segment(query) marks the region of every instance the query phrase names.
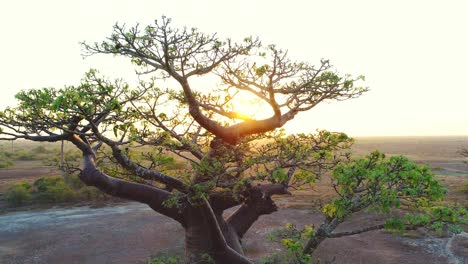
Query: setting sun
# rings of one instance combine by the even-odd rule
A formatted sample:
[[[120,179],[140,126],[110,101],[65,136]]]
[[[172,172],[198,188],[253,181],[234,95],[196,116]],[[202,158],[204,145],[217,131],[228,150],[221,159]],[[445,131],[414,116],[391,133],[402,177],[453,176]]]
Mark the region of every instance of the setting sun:
[[[269,117],[271,115],[271,111],[266,103],[260,100],[254,95],[248,92],[244,91],[239,91],[233,98],[231,102],[233,110],[237,115],[239,119],[260,119]]]
[[[431,1],[381,1],[363,0],[313,1],[301,0],[280,2],[241,0],[227,7],[214,0],[90,1],[26,0],[5,1],[0,12],[0,27],[5,40],[0,42],[2,75],[0,103],[0,264],[27,263],[164,263],[168,264],[345,263],[352,264],[431,263],[467,263],[468,225],[468,124],[466,72],[468,56],[467,0]]]

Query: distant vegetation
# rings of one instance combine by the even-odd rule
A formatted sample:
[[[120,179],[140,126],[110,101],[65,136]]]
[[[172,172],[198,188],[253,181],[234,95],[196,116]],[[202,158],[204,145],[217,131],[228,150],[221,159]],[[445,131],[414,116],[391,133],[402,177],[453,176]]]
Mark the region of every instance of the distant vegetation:
[[[8,143],[0,143],[0,168],[7,168],[16,165],[17,168],[24,165],[18,165],[19,161],[28,161],[30,162],[39,161],[39,165],[55,167],[62,170],[62,176],[40,176],[32,182],[19,179],[18,182],[11,184],[5,192],[3,197],[8,207],[12,207],[64,203],[98,202],[101,201],[118,200],[100,191],[96,188],[91,186],[86,186],[78,177],[78,169],[82,155],[80,151],[66,144],[64,148],[64,162],[61,166],[60,143],[50,144],[21,141],[11,145]],[[168,171],[175,170],[183,170],[186,165],[180,158],[166,155],[158,155],[153,161],[164,166],[164,170]],[[121,170],[109,162],[109,158],[110,154],[104,148],[99,154],[100,157],[99,162],[106,172],[111,175],[121,173]],[[144,164],[146,152],[152,150],[141,147],[139,151],[132,151],[127,154]],[[122,177],[131,177],[129,174]]]
[[[25,181],[12,185],[5,193],[5,200],[8,206],[13,207],[28,205],[72,202],[104,200],[109,199],[109,197],[95,188],[86,186],[80,182],[77,176],[69,176],[65,177],[57,176],[46,176],[38,178],[33,184],[31,184]]]
[[[13,165],[12,156],[13,156],[11,152],[5,150],[4,144],[3,144],[1,145],[0,146],[0,168],[5,168],[9,167]]]
[[[93,187],[88,187],[84,185],[73,171],[66,171],[70,168],[77,167],[80,156],[79,152],[73,149],[65,148],[64,155],[67,168],[64,168],[63,176],[45,176],[39,177],[32,182],[23,180],[12,184],[4,193],[4,199],[8,207],[16,207],[28,205],[37,205],[101,200],[110,198]],[[39,165],[49,166],[58,168],[60,161],[60,144],[42,144],[19,141],[13,145],[7,144],[0,144],[0,168],[7,168],[15,165],[20,168],[24,165],[18,165],[18,161],[39,161]]]
[[[468,194],[468,183],[465,184],[461,187],[463,188],[461,188],[464,193]]]
[[[6,168],[14,164],[13,163],[13,162],[4,155],[4,153],[0,153],[0,168]]]
[[[0,144],[0,168],[7,168],[12,166],[18,161],[42,161],[49,165],[52,160],[57,160],[60,154],[59,150],[58,145],[47,145],[50,147],[46,147],[42,144],[33,144],[26,142],[21,142],[19,145],[17,141],[16,144],[12,145],[8,144]]]

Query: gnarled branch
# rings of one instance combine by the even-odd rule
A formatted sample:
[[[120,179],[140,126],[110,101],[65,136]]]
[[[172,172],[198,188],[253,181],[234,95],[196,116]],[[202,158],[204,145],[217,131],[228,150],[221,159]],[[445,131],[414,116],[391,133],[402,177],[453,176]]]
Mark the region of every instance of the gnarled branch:
[[[149,205],[154,210],[183,224],[183,215],[177,208],[171,207],[167,207],[163,204],[170,197],[170,193],[164,190],[151,186],[126,181],[114,178],[109,176],[97,169],[94,161],[95,157],[93,149],[86,143],[74,135],[72,142],[83,151],[83,169],[79,177],[87,185],[94,186],[106,193],[113,196],[140,202]]]

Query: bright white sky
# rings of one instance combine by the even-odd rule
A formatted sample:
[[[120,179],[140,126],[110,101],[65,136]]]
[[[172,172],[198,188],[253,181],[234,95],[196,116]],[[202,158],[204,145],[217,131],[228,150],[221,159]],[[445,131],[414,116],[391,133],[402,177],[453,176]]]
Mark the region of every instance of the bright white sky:
[[[193,1],[158,0],[144,1],[90,0],[70,1],[32,0],[28,1],[16,0],[0,2],[0,92],[0,109],[13,104],[15,94],[22,89],[49,87],[62,87],[67,84],[77,84],[88,68],[97,68],[108,76],[131,78],[134,69],[123,60],[107,56],[96,56],[82,60],[80,41],[94,42],[102,40],[109,35],[115,22],[124,22],[131,25],[139,21],[143,26],[164,15],[172,18],[175,25],[195,27],[206,33],[218,32],[220,36],[238,39],[248,36],[258,36],[266,44],[273,43],[282,48],[289,50],[290,55],[298,59],[316,63],[322,58],[329,59],[341,73],[362,74],[367,78],[366,84],[372,90],[358,99],[321,105],[295,119],[287,128],[290,132],[313,132],[316,128],[345,132],[353,136],[386,135],[468,135],[468,1],[443,0],[351,1],[313,1],[309,0],[267,1],[244,0],[240,1],[201,0]]]

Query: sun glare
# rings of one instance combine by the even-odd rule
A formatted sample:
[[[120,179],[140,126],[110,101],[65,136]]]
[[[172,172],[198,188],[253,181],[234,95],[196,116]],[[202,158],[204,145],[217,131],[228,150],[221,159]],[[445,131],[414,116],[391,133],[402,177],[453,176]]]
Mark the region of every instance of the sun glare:
[[[262,102],[255,98],[255,96],[247,92],[241,91],[233,98],[232,103],[233,110],[237,115],[241,119],[260,119],[268,117],[270,113],[266,104]]]

